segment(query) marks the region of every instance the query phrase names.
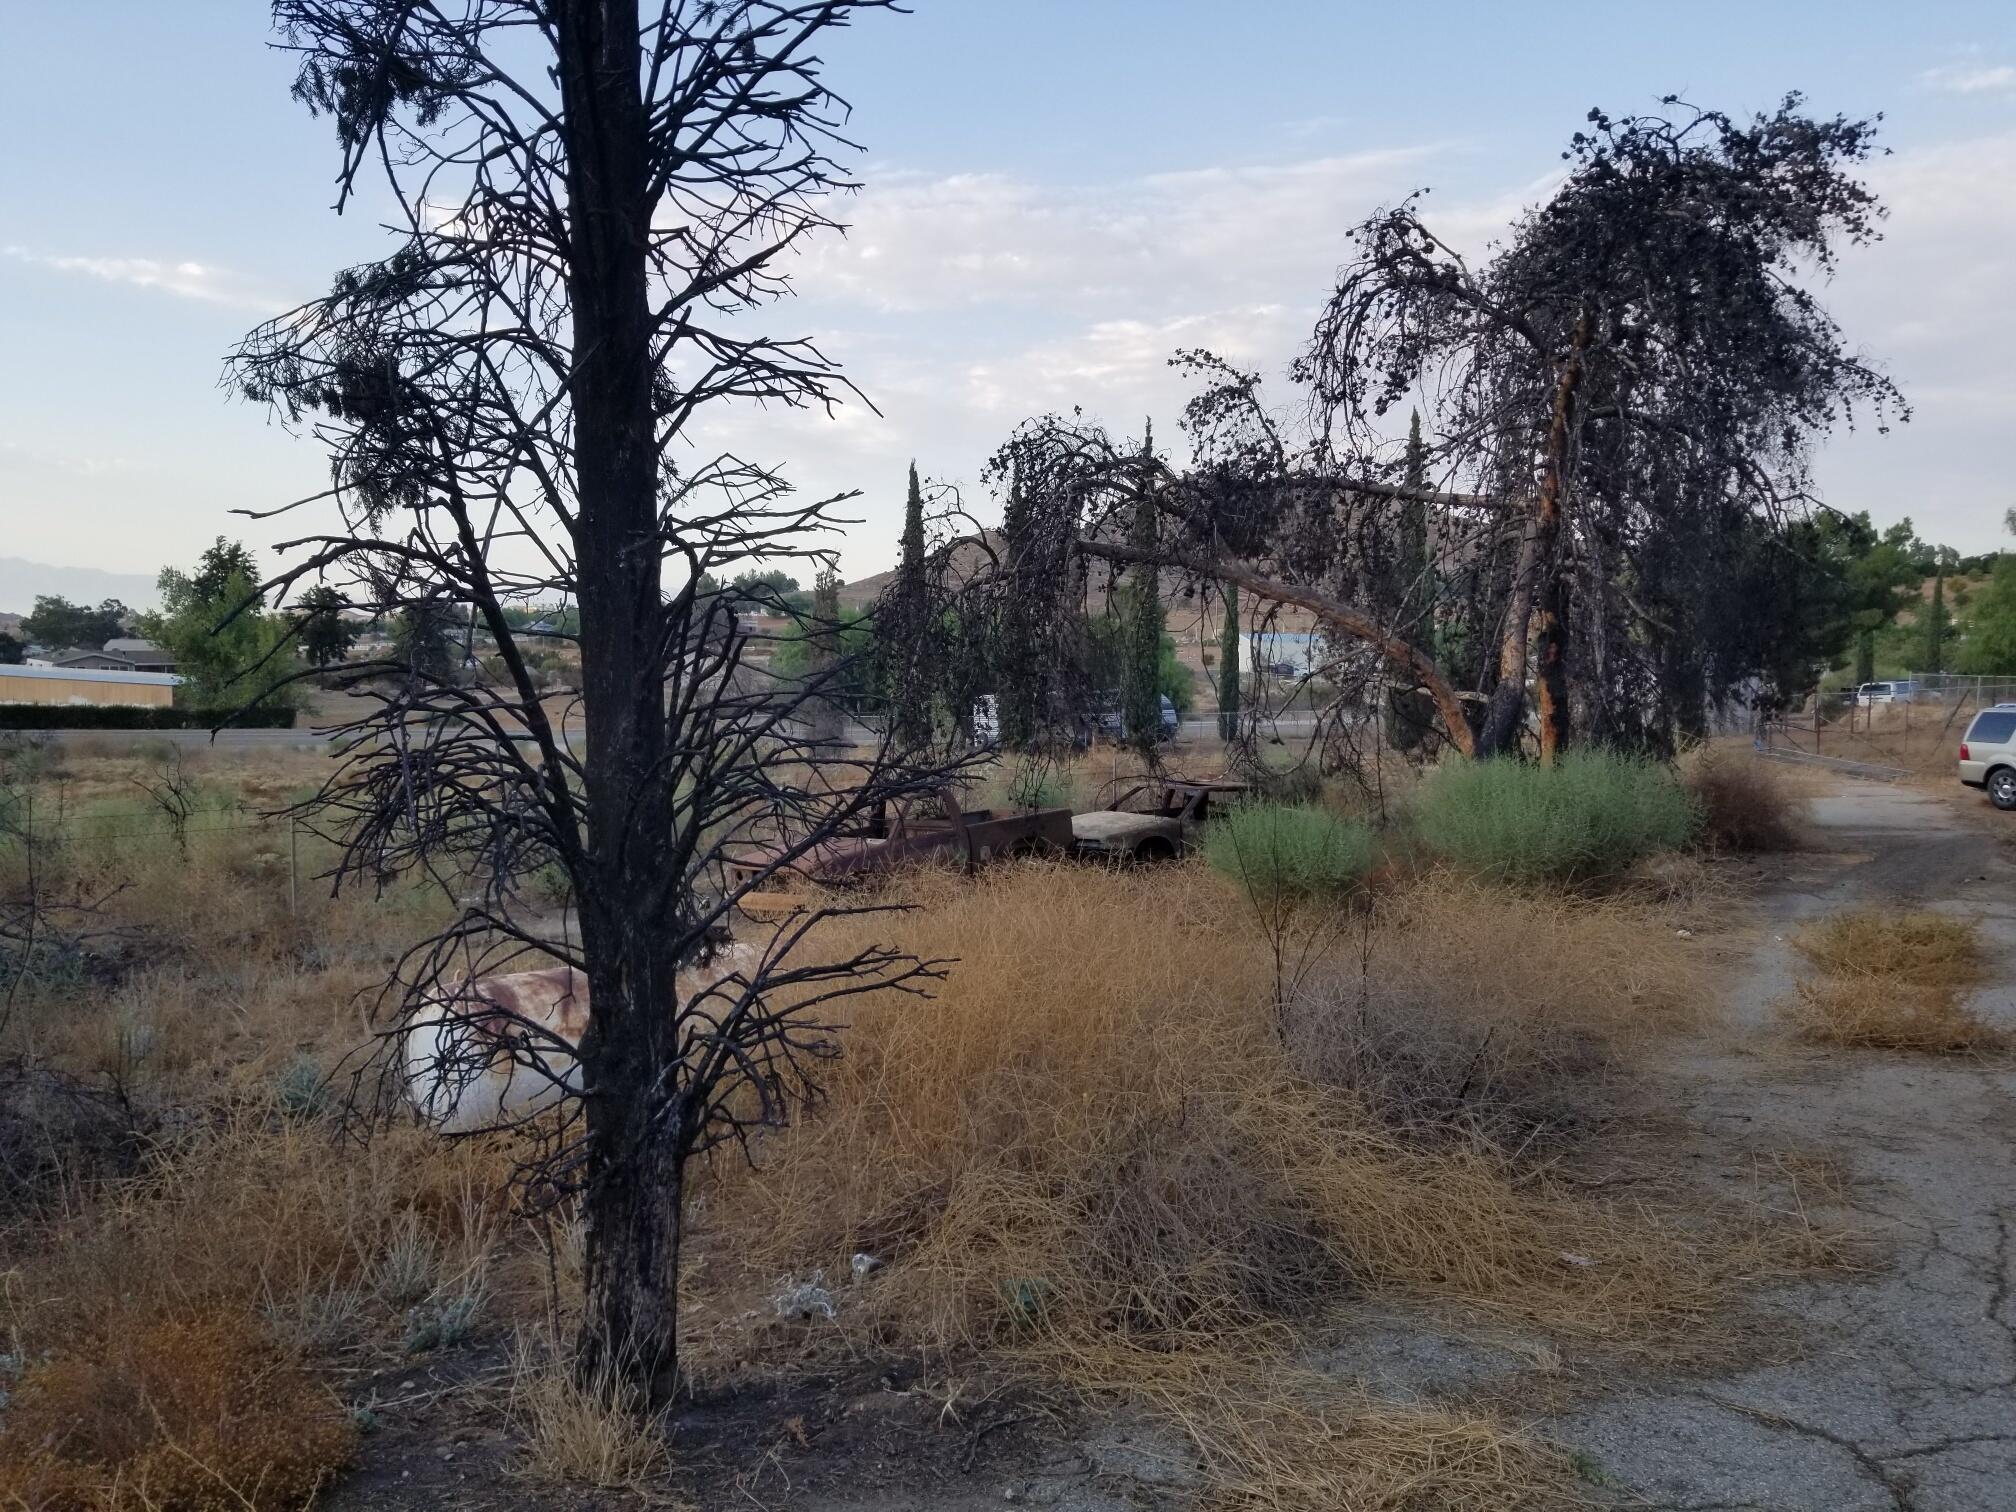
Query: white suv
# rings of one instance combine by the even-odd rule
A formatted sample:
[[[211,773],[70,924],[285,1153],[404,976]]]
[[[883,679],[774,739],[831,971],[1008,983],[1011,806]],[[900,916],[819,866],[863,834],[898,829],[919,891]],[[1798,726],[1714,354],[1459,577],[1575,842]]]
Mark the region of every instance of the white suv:
[[[1958,777],[1963,784],[1984,789],[1996,809],[2016,811],[2016,705],[2000,704],[1978,713],[1970,724],[1958,751]]]

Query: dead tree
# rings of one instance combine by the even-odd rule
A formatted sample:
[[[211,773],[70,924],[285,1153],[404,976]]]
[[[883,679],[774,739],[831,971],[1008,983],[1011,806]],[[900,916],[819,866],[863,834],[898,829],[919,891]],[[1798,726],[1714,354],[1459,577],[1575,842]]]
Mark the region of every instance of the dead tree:
[[[676,1293],[686,1161],[809,1095],[836,1001],[880,985],[917,986],[934,968],[888,950],[822,959],[808,919],[780,931],[754,967],[682,1000],[677,974],[704,961],[738,897],[876,807],[939,782],[943,761],[894,741],[854,758],[803,735],[837,670],[829,660],[787,686],[748,672],[750,631],[715,584],[754,562],[830,566],[835,500],[799,501],[772,467],[708,447],[702,421],[726,403],[830,408],[851,390],[814,344],[762,334],[752,315],[785,293],[788,255],[833,223],[846,106],[821,82],[820,38],[881,1],[688,0],[496,0],[445,8],[396,0],[280,0],[280,43],[299,57],[296,97],[337,126],[339,211],[367,173],[381,177],[401,215],[390,255],[339,275],[328,294],[253,331],[232,358],[231,381],[321,438],[333,455],[329,490],[292,506],[340,518],[288,546],[301,557],[275,586],[325,579],[374,618],[445,609],[470,655],[478,635],[494,645],[493,677],[447,676],[415,663],[349,663],[338,676],[374,705],[346,731],[343,764],[319,796],[319,824],[344,845],[337,885],[430,867],[468,900],[456,924],[407,958],[397,1007],[452,1001],[451,983],[540,951],[585,973],[592,1007],[555,1141],[532,1176],[541,1193],[578,1197],[589,1242],[581,1368],[659,1406],[676,1384]],[[557,867],[578,910],[578,935],[558,944],[527,926],[514,895],[523,877]],[[757,837],[771,842],[750,883],[724,886],[722,854]],[[536,1024],[505,1033],[533,1072],[544,1062]],[[527,605],[579,606],[525,628]]]
[[[1462,694],[1436,660],[1427,630],[1426,572],[1382,612],[1365,581],[1363,549],[1352,540],[1393,501],[1415,499],[1452,514],[1496,501],[1390,480],[1376,471],[1321,470],[1280,432],[1258,393],[1258,378],[1201,353],[1187,353],[1182,359],[1208,381],[1183,417],[1195,460],[1182,469],[1080,417],[1045,416],[1022,425],[994,458],[991,476],[1010,487],[1012,503],[1004,591],[1026,622],[1056,627],[1067,621],[1058,596],[1082,591],[1087,558],[1116,568],[1146,564],[1175,570],[1189,592],[1232,583],[1258,601],[1301,606],[1338,637],[1366,646],[1405,688],[1419,688],[1440,714],[1450,745],[1466,755],[1473,751],[1472,731]],[[1160,521],[1151,547],[1134,521],[1144,500]],[[1053,678],[1062,674],[1068,657],[1028,657]]]
[[[1671,114],[1612,119],[1595,110],[1569,143],[1567,181],[1545,202],[1517,219],[1504,245],[1476,267],[1422,218],[1417,199],[1373,215],[1355,231],[1356,253],[1323,311],[1297,374],[1308,383],[1325,455],[1358,456],[1384,413],[1426,391],[1437,418],[1439,467],[1489,499],[1512,563],[1496,613],[1497,650],[1481,747],[1505,750],[1522,723],[1530,673],[1536,686],[1541,757],[1548,760],[1570,735],[1571,684],[1599,726],[1624,723],[1610,702],[1643,698],[1632,673],[1604,667],[1592,647],[1609,646],[1696,644],[1682,675],[1708,684],[1712,662],[1758,667],[1766,649],[1730,652],[1701,606],[1715,601],[1757,518],[1774,529],[1810,503],[1807,459],[1814,442],[1858,413],[1908,414],[1894,385],[1845,346],[1840,329],[1812,295],[1809,271],[1831,272],[1840,249],[1873,239],[1882,208],[1853,170],[1872,154],[1875,122],[1808,117],[1797,95],[1748,122],[1667,99]],[[1634,569],[1657,556],[1669,565],[1658,583]]]

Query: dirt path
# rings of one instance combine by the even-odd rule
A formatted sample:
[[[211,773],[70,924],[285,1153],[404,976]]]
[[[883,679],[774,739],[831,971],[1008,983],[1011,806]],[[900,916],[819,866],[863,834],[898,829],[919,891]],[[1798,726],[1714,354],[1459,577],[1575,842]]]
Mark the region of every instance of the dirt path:
[[[2016,1071],[2010,1064],[1807,1047],[1786,1039],[1771,1006],[1791,988],[1794,962],[1786,937],[1801,920],[1855,904],[1897,902],[1980,918],[1997,967],[1974,1005],[1986,1016],[2016,1028],[2016,868],[1999,854],[1994,833],[1934,796],[1846,781],[1814,803],[1824,854],[1797,858],[1757,899],[1754,923],[1761,938],[1722,1027],[1670,1069],[1708,1179],[1740,1183],[1759,1161],[1820,1152],[1837,1162],[1842,1184],[1818,1216],[1862,1229],[1883,1259],[1875,1274],[1786,1287],[1767,1298],[1763,1348],[1774,1362],[1704,1380],[1631,1385],[1543,1426],[1626,1505],[1701,1512],[1717,1509],[1829,1512],[2008,1512],[2016,1504]]]

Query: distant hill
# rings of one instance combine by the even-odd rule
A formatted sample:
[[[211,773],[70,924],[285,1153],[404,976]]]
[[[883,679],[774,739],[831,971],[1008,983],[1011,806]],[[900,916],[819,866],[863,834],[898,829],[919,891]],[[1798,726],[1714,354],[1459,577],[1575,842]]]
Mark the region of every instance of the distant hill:
[[[93,605],[113,597],[138,610],[157,607],[155,580],[151,575],[111,572],[96,568],[53,565],[0,555],[0,612],[24,614],[31,610],[36,596],[51,595]]]

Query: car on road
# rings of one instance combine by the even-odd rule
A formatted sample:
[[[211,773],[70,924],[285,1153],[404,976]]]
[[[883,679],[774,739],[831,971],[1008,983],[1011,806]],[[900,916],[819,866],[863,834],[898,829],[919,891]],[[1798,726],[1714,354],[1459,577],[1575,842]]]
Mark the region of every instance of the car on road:
[[[1964,785],[1983,789],[1996,809],[2016,812],[2016,705],[1998,705],[1978,713],[1971,722],[1958,749],[1958,778]]]

